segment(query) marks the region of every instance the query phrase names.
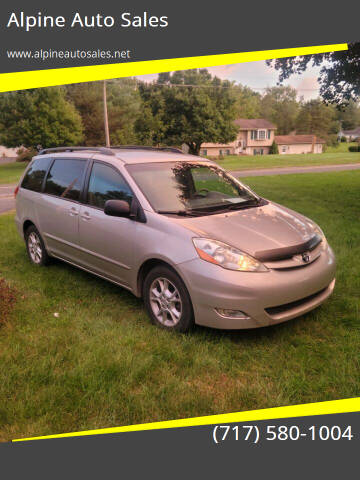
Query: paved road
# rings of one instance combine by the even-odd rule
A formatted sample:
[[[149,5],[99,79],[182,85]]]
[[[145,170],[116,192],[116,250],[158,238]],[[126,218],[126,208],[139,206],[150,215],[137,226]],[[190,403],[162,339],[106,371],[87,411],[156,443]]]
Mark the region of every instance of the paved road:
[[[16,185],[0,185],[0,214],[14,209],[15,207],[14,190]]]
[[[232,175],[237,177],[256,176],[279,175],[287,174],[306,173],[311,173],[330,172],[334,171],[355,170],[360,169],[360,162],[355,164],[326,165],[316,166],[290,167],[284,167],[264,169],[231,171]]]
[[[281,175],[285,174],[306,173],[315,173],[336,171],[353,170],[360,169],[360,163],[355,164],[329,165],[300,167],[286,167],[267,169],[248,170],[236,171],[231,171],[231,174],[237,177],[258,176]],[[0,214],[11,210],[15,209],[14,190],[16,185],[0,185]]]
[[[0,164],[12,163],[16,161],[16,157],[5,157],[7,158],[0,157]]]

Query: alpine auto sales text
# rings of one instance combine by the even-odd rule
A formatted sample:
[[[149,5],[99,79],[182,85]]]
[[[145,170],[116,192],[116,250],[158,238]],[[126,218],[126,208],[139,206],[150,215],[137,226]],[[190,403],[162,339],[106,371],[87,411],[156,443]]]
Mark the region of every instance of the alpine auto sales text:
[[[166,28],[168,25],[168,17],[152,15],[149,12],[145,11],[140,14],[135,14],[128,12],[123,12],[117,17],[102,14],[90,15],[83,15],[78,12],[74,13],[70,19],[63,16],[56,16],[46,15],[39,11],[34,15],[27,15],[22,11],[17,13],[13,12],[10,15],[6,27],[9,28],[17,28],[22,29],[28,32],[33,29],[63,28],[69,25],[72,28],[112,28],[117,25],[123,28]]]

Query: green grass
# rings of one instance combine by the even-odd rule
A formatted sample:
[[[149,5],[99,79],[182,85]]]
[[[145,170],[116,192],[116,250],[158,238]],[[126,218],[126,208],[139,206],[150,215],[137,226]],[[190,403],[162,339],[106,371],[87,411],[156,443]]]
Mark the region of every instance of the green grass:
[[[9,184],[18,182],[22,174],[28,163],[26,162],[14,162],[10,163],[0,164],[0,184]]]
[[[350,143],[344,142],[340,142],[333,146],[327,146],[326,149],[326,153],[349,153],[349,146],[356,146],[359,144],[356,142],[348,142]]]
[[[296,154],[286,155],[240,156],[228,156],[223,160],[216,160],[224,169],[232,170],[255,169],[298,166],[325,165],[353,163],[360,163],[360,152],[351,152],[329,153],[328,152],[321,154]]]
[[[0,329],[0,438],[7,439],[187,417],[353,397],[360,395],[360,354],[359,350],[360,232],[359,226],[360,172],[345,172],[248,178],[246,182],[263,195],[308,215],[322,226],[336,253],[338,263],[337,284],[333,296],[320,308],[298,319],[276,326],[258,330],[233,332],[217,331],[198,327],[189,335],[171,334],[158,329],[150,324],[141,302],[126,291],[61,262],[56,262],[47,268],[38,268],[30,264],[26,256],[24,245],[15,231],[13,215],[0,215],[0,273],[17,292],[18,300],[7,322]]]

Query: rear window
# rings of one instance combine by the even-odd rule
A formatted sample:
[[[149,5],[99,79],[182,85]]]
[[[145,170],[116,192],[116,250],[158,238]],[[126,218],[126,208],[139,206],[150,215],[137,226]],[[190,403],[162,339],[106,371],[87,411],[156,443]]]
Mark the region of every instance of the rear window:
[[[57,159],[52,166],[48,175],[45,186],[45,193],[61,197],[62,198],[74,200],[79,200],[82,183],[86,165],[86,159]]]
[[[23,180],[21,187],[30,190],[37,192],[41,191],[43,181],[47,171],[52,159],[50,158],[41,158],[33,161]]]

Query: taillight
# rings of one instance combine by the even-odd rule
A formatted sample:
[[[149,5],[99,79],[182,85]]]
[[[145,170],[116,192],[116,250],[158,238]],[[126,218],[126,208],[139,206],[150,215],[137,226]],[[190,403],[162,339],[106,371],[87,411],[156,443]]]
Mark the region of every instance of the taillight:
[[[15,199],[17,195],[19,190],[19,186],[18,185],[15,189],[14,194]]]

